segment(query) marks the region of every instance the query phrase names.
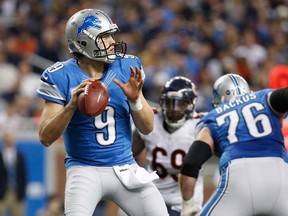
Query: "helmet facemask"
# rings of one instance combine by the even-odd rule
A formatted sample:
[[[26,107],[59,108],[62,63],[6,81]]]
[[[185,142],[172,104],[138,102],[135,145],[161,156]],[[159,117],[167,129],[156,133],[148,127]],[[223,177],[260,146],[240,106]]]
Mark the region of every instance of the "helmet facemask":
[[[171,131],[177,130],[179,128],[184,124],[187,119],[191,118],[194,111],[197,98],[197,94],[196,87],[192,81],[185,77],[179,76],[175,76],[177,77],[172,78],[166,82],[164,86],[160,97],[159,102],[164,120],[167,125]]]
[[[95,48],[96,49],[92,50],[93,54],[87,53],[85,52],[85,48],[83,48],[89,44],[85,41],[76,41],[81,45],[80,49],[82,50],[82,54],[94,60],[106,62],[104,63],[110,63],[114,61],[115,60],[123,58],[126,53],[127,47],[126,43],[122,41],[123,42],[117,42],[112,44],[108,47],[107,48],[103,39],[104,38],[110,36],[112,36],[115,41],[115,39],[114,34],[118,31],[118,27],[116,26],[115,28],[100,34],[96,37],[89,33],[89,31],[84,31],[82,32],[88,36],[88,40],[94,40]],[[109,51],[113,46],[113,53],[109,53]]]
[[[174,129],[178,129],[179,128],[184,124],[187,119],[191,118],[191,114],[194,110],[195,103],[196,98],[192,101],[188,98],[181,92],[167,92],[167,94],[163,94],[160,98],[160,105],[164,119],[168,126]]]
[[[116,42],[112,44],[108,47],[106,47],[104,42],[104,38],[111,35],[114,39],[114,34],[119,31],[118,26],[114,23],[112,21],[109,16],[102,11],[95,9],[85,9],[78,12],[70,18],[66,25],[66,37],[68,42],[70,53],[78,53],[83,55],[93,60],[100,61],[107,63],[111,63],[115,60],[123,58],[126,53],[127,47],[126,42]],[[110,52],[113,50],[115,52]]]
[[[99,61],[103,61],[107,63],[113,62],[115,60],[123,58],[126,52],[127,48],[127,47],[126,43],[122,42],[117,42],[112,44],[108,47],[106,47],[103,38],[108,36],[111,35],[114,39],[114,33],[110,33],[114,31],[110,31],[99,35],[96,37],[95,44],[98,49],[93,51],[93,54],[94,58],[92,58]],[[113,53],[109,53],[109,51],[111,48],[112,46],[113,48]]]

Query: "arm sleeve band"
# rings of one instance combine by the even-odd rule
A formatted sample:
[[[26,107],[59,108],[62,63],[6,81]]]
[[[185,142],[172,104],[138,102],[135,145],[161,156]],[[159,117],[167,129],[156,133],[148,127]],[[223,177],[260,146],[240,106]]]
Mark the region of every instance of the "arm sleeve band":
[[[270,97],[270,103],[273,109],[278,112],[283,113],[288,112],[288,87],[284,88],[278,89],[274,91],[273,91]]]
[[[181,169],[180,173],[184,175],[196,178],[198,177],[199,171],[204,163],[212,156],[212,152],[210,146],[206,143],[202,141],[197,140],[193,142],[193,143],[190,147],[188,152],[184,159],[182,168]]]

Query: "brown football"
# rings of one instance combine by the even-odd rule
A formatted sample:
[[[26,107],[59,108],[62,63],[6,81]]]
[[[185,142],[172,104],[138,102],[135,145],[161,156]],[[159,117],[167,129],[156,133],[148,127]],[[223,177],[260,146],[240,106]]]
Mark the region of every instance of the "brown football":
[[[91,85],[87,85],[85,91],[80,94],[78,98],[78,107],[81,113],[86,116],[89,117],[95,117],[102,113],[106,107],[109,99],[109,96],[107,88],[104,83],[103,83],[99,80],[94,80]]]

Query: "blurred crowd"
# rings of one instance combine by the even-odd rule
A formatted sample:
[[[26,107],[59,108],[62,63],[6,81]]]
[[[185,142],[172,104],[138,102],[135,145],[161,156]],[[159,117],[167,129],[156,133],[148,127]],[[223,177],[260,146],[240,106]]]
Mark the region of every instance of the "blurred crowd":
[[[196,111],[209,111],[212,107],[212,84],[220,76],[227,73],[237,73],[244,77],[250,85],[252,90],[257,90],[271,86],[269,82],[269,74],[275,66],[285,67],[283,70],[287,77],[288,65],[288,0],[136,0],[0,0],[0,131],[7,130],[15,131],[24,127],[36,127],[38,118],[44,101],[34,96],[39,83],[41,74],[45,68],[57,61],[61,61],[71,57],[68,51],[64,32],[67,19],[77,11],[84,8],[98,8],[106,12],[120,28],[120,34],[116,35],[117,39],[125,41],[128,46],[128,53],[138,56],[142,62],[146,75],[146,80],[143,89],[146,98],[152,102],[158,102],[161,86],[173,76],[180,75],[188,77],[196,84],[199,94]],[[19,125],[22,119],[29,119],[29,125]],[[54,197],[50,197],[53,204]]]
[[[128,43],[128,53],[139,56],[142,62],[147,76],[144,88],[144,94],[150,101],[157,102],[159,94],[159,87],[170,78],[176,75],[188,76],[198,87],[199,95],[197,110],[206,111],[211,110],[211,91],[212,83],[221,75],[227,73],[238,73],[248,81],[254,91],[268,86],[268,74],[273,65],[288,65],[288,0],[282,0],[140,0],[41,0],[1,0],[0,5],[0,105],[0,122],[5,120],[10,113],[26,117],[38,117],[43,102],[35,97],[35,90],[39,84],[40,75],[46,67],[57,61],[65,60],[70,57],[66,44],[64,32],[67,19],[78,10],[85,8],[98,8],[107,12],[118,25],[121,31],[117,38]]]

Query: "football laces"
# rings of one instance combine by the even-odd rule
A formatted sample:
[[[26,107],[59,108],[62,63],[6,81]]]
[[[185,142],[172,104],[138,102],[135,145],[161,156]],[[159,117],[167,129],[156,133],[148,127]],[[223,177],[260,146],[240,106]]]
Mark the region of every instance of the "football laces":
[[[84,94],[87,95],[88,93],[88,91],[89,85],[86,85],[84,90]]]

